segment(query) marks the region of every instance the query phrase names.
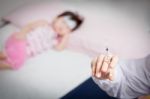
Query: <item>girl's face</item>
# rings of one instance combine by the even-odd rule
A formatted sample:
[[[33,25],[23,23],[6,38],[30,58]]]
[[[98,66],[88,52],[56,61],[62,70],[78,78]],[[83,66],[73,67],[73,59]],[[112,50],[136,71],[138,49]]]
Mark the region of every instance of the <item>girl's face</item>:
[[[54,19],[52,26],[55,32],[60,35],[62,36],[67,34],[71,32],[71,30],[65,21],[63,17],[59,17],[59,18]]]

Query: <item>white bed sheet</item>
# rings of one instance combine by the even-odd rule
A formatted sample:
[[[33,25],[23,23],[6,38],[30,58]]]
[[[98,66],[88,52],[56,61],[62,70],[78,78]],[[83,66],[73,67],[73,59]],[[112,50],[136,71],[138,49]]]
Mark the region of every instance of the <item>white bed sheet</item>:
[[[14,71],[0,71],[0,99],[57,99],[63,96],[80,84],[88,78],[90,77],[90,72],[91,74],[90,67],[90,63],[91,59],[87,56],[83,54],[72,52],[67,50],[61,51],[63,52],[58,52],[54,50],[50,50],[42,54],[28,60],[20,70]],[[8,25],[0,29],[0,42],[1,50],[3,46],[5,41],[9,35],[15,31],[19,30],[11,24],[8,24]]]

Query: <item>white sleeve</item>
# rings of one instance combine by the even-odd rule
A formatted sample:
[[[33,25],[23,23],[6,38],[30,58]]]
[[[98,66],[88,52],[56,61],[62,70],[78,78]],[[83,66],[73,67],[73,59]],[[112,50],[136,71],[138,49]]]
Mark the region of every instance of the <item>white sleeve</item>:
[[[115,80],[113,81],[105,80],[101,80],[97,79],[94,77],[92,77],[96,84],[109,95],[114,97],[123,98],[132,99],[142,95],[150,94],[150,55],[142,59],[132,60],[120,60],[117,65],[115,69]]]

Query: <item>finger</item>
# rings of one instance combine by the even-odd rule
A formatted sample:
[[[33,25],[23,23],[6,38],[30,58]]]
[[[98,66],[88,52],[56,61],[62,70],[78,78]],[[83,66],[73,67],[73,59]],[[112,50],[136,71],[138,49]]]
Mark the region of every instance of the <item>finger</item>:
[[[97,60],[96,73],[96,77],[99,78],[101,77],[101,68],[103,63],[104,57],[104,55],[100,55]]]
[[[110,64],[110,68],[115,68],[116,63],[117,65],[118,60],[119,60],[117,56],[113,56]]]
[[[111,59],[112,56],[105,56],[101,70],[102,73],[105,74],[108,72],[108,69]]]
[[[95,57],[92,62],[91,64],[92,72],[93,77],[94,76],[96,72],[96,66],[97,62],[96,64],[97,60],[97,57]]]
[[[112,60],[109,67],[109,78],[108,76],[109,80],[114,80],[115,78],[115,67],[119,59],[116,55],[112,57]]]
[[[112,81],[113,81],[115,76],[115,72],[114,69],[109,69],[108,79]]]

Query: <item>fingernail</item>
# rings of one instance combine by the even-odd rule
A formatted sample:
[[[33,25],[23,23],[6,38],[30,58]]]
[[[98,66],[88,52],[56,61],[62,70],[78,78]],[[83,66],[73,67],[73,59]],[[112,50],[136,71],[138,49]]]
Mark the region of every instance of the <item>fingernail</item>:
[[[99,72],[97,75],[98,78],[102,76],[101,75]]]
[[[113,76],[111,72],[109,75],[111,78]]]

